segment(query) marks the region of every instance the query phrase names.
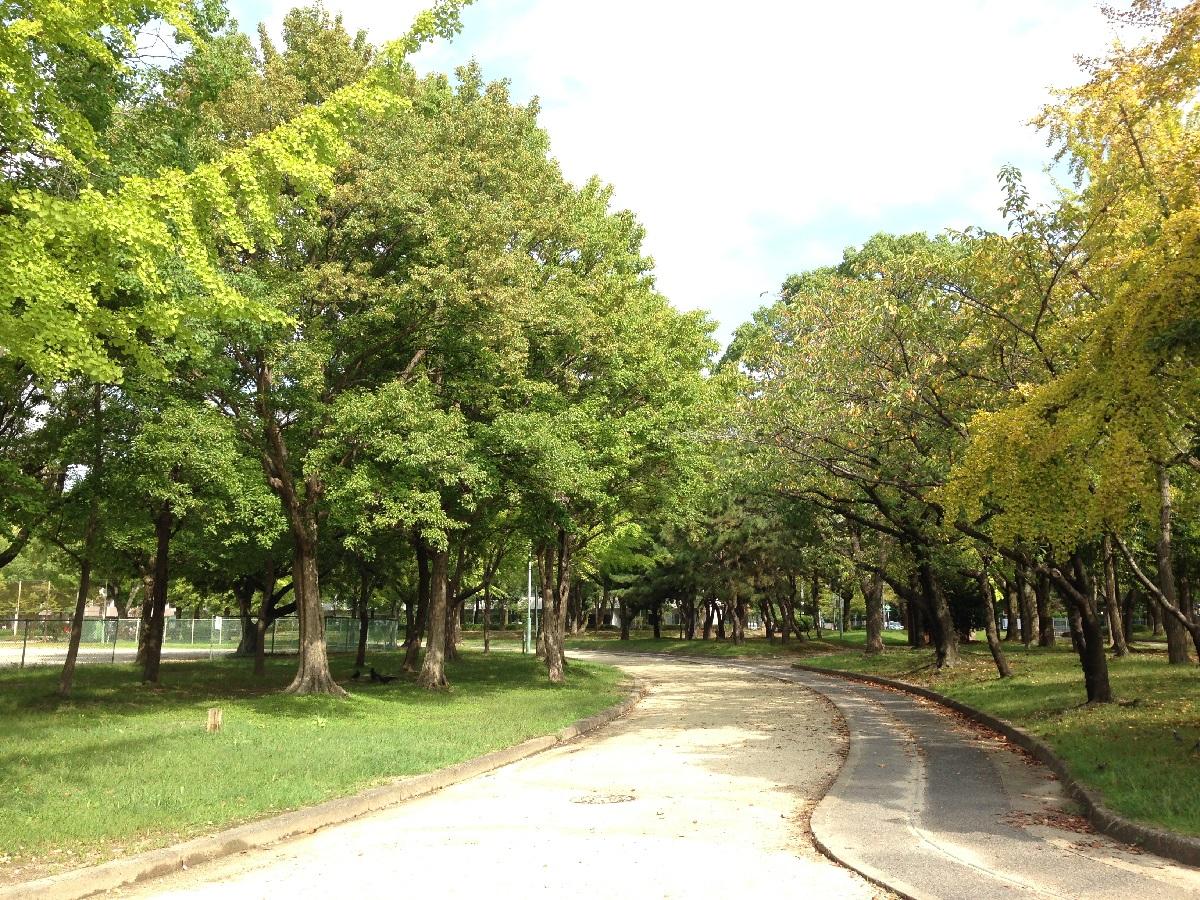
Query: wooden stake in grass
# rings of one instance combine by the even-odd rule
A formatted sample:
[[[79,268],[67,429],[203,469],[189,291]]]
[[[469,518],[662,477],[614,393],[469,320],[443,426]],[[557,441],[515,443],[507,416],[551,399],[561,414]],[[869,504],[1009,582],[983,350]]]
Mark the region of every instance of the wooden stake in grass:
[[[208,708],[206,730],[209,734],[221,731],[223,723],[223,713],[221,708]]]

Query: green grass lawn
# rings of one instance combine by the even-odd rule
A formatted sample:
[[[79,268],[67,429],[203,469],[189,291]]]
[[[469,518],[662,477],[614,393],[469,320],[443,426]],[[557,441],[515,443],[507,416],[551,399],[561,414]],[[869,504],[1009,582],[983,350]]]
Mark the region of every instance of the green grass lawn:
[[[86,666],[77,671],[75,697],[62,703],[54,696],[58,667],[0,673],[0,882],[12,882],[143,850],[272,813],[309,805],[398,777],[430,771],[550,732],[606,708],[621,699],[623,674],[613,668],[579,661],[571,665],[566,686],[550,686],[540,663],[531,655],[467,653],[447,670],[453,688],[442,695],[419,691],[408,678],[386,686],[348,680],[352,657],[334,657],[333,672],[352,694],[348,701],[278,695],[294,673],[295,659],[269,659],[266,679],[254,680],[249,660],[229,659],[164,665],[162,688],[142,687],[132,666]],[[224,710],[224,731],[205,734],[206,710],[214,705]],[[393,672],[401,667],[398,654],[376,654],[369,659],[380,671]]]
[[[1130,818],[1189,834],[1200,835],[1200,751],[1191,749],[1200,741],[1200,666],[1169,666],[1163,654],[1141,653],[1109,661],[1110,677],[1116,699],[1136,704],[1087,707],[1079,661],[1068,645],[1045,649],[1006,645],[1006,653],[1015,677],[1000,681],[985,644],[966,646],[960,667],[938,673],[932,666],[932,651],[899,649],[871,658],[830,645],[825,650],[810,644],[807,664],[886,676],[925,686],[1018,725],[1046,741],[1066,761],[1075,778],[1101,793],[1107,806]]]

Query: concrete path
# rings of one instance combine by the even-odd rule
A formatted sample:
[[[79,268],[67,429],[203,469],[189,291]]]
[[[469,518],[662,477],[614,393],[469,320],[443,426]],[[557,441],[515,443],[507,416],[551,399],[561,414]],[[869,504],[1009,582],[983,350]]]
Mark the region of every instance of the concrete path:
[[[851,730],[850,752],[839,777],[812,815],[811,830],[826,850],[860,872],[914,898],[1115,898],[1152,897],[1156,900],[1200,897],[1200,871],[1137,851],[1096,834],[1076,814],[1052,773],[996,736],[911,695],[780,666],[749,665],[743,670],[768,672],[826,695],[836,704]]]
[[[628,717],[577,743],[570,744],[396,808],[284,844],[273,851],[249,853],[148,884],[123,896],[190,898],[319,898],[380,896],[614,898],[777,897],[868,898],[887,894],[819,854],[806,834],[807,813],[839,768],[846,745],[834,710],[818,695],[725,666],[606,657],[647,681],[652,691]]]
[[[791,669],[785,663],[689,662],[672,658],[586,655],[627,669],[651,683],[651,693],[631,715],[593,736],[403,806],[283,845],[272,852],[249,853],[142,887],[122,896],[295,898],[439,893],[447,897],[511,896],[602,897],[761,897],[866,898],[892,895],[817,853],[813,839],[857,871],[913,898],[1200,898],[1200,872],[1113,843],[1086,830],[1050,773],[997,739],[909,695]]]

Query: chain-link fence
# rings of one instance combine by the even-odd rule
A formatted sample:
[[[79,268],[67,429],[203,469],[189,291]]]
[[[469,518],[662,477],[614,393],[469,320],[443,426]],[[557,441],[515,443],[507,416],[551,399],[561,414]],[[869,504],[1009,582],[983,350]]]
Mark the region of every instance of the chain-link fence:
[[[70,619],[37,619],[0,620],[0,667],[19,667],[61,664],[66,660],[71,628]],[[240,618],[214,617],[189,619],[171,618],[164,623],[163,659],[201,659],[236,653],[242,644],[243,626]],[[142,627],[140,619],[85,618],[77,660],[80,664],[133,661],[136,657]],[[326,641],[331,652],[351,651],[357,648],[361,622],[356,618],[344,616],[326,616]],[[286,617],[275,621],[268,630],[264,641],[267,654],[284,654],[298,652],[299,626],[297,617]],[[367,640],[369,649],[395,649],[399,640],[403,640],[404,625],[391,618],[369,619]]]

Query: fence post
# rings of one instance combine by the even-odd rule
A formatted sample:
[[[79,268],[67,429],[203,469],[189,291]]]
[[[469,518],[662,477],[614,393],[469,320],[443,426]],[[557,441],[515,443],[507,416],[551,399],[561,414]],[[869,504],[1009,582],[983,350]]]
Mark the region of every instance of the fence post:
[[[27,618],[24,622],[24,628],[21,660],[19,668],[23,669],[25,660],[29,626],[29,621]]]
[[[194,647],[194,636],[196,619],[194,615],[191,620],[191,624],[189,645]]]
[[[213,642],[215,618],[210,618],[209,650],[209,660],[213,659]]]
[[[271,654],[274,655],[275,649],[275,638],[278,621],[278,618],[272,622],[271,639]]]
[[[114,632],[111,657],[110,662],[115,664],[115,657],[117,649],[117,645],[119,634],[119,628],[121,620],[119,616],[118,618],[114,620]]]

